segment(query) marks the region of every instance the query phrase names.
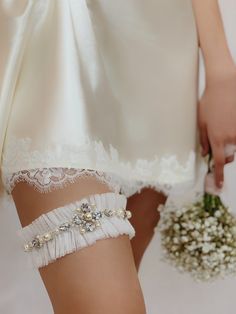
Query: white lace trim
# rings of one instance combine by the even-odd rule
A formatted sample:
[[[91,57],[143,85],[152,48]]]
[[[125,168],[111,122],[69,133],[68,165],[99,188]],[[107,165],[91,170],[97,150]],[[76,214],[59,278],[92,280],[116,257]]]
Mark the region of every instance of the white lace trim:
[[[87,178],[91,176],[95,177],[99,181],[103,183],[108,185],[111,190],[116,193],[119,193],[120,189],[120,185],[113,180],[112,176],[107,173],[86,169],[64,168],[43,168],[37,169],[24,170],[14,173],[10,176],[7,177],[5,184],[7,192],[10,194],[18,182],[26,182],[35,188],[35,190],[41,193],[47,193],[57,189],[61,189],[69,184],[77,182],[81,178]]]
[[[156,155],[152,160],[138,159],[134,163],[122,161],[117,150],[110,144],[108,152],[101,141],[85,139],[84,144],[78,145],[56,144],[50,147],[46,147],[41,151],[33,150],[33,142],[31,138],[18,138],[12,137],[7,139],[3,154],[2,171],[3,182],[5,186],[9,186],[8,179],[13,173],[24,170],[31,169],[37,169],[48,168],[61,168],[90,169],[103,172],[109,174],[112,178],[113,182],[120,185],[124,194],[129,196],[147,186],[152,187],[168,195],[173,187],[193,183],[195,178],[195,168],[196,154],[193,150],[189,152],[189,155],[184,166],[179,162],[176,155],[172,155],[159,158]]]

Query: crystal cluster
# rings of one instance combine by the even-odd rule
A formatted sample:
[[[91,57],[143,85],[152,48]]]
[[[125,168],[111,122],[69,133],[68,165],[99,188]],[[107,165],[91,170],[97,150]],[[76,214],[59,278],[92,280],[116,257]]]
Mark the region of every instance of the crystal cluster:
[[[72,215],[72,219],[61,224],[56,228],[43,234],[37,235],[29,242],[24,245],[24,251],[28,252],[35,248],[38,249],[42,247],[46,243],[54,239],[57,234],[68,231],[73,227],[79,228],[80,233],[83,234],[87,232],[91,232],[97,228],[101,226],[102,219],[106,217],[108,218],[114,216],[124,219],[131,219],[131,212],[122,208],[115,209],[113,210],[109,209],[97,210],[95,204],[91,204],[87,202],[83,202],[79,208],[75,209],[75,213]]]

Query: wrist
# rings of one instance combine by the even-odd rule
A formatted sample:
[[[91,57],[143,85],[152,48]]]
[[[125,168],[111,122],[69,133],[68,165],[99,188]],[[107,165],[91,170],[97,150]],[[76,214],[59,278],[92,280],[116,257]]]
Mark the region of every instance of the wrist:
[[[212,68],[206,67],[205,75],[206,79],[206,83],[207,85],[214,84],[218,82],[220,83],[225,82],[235,82],[236,80],[236,65],[231,63],[227,63],[229,64],[219,64]]]
[[[224,42],[220,41],[219,44],[215,43],[215,45],[211,45],[206,49],[201,48],[204,61],[206,77],[209,78],[217,78],[222,76],[225,77],[233,76],[236,71],[236,65],[231,53],[231,52],[225,40]]]

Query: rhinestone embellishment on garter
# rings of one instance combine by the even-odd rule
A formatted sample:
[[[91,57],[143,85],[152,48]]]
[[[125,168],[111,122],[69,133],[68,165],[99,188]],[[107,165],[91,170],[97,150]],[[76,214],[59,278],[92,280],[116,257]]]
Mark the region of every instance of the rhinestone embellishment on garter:
[[[110,209],[97,210],[95,204],[91,204],[87,202],[83,202],[80,207],[75,209],[72,217],[70,221],[66,221],[61,224],[56,228],[43,234],[37,235],[29,242],[24,245],[24,251],[27,252],[31,251],[34,249],[38,249],[42,247],[46,243],[52,240],[60,233],[68,231],[73,227],[77,227],[82,235],[87,232],[91,232],[93,231],[101,226],[101,219],[106,217],[108,218],[114,216],[124,219],[130,219],[132,215],[130,211],[120,208],[112,210]]]

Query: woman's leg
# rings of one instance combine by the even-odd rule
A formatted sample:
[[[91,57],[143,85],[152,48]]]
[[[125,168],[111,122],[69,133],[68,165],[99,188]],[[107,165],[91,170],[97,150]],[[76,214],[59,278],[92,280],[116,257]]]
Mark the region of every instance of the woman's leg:
[[[43,267],[39,268],[40,273],[50,297],[55,314],[73,314],[77,313],[90,314],[142,314],[146,313],[145,308],[144,301],[133,257],[130,241],[128,235],[124,234],[113,238],[101,239],[94,244],[66,255]],[[104,184],[91,177],[91,178],[82,179],[62,189],[43,194],[36,191],[26,183],[18,183],[12,193],[22,225],[23,228],[41,215],[53,209],[83,198],[87,195],[105,193],[110,191],[108,187]]]
[[[158,192],[153,189],[149,188],[145,188],[139,193],[137,193],[128,198],[127,209],[132,212],[132,216],[130,220],[131,223],[135,229],[136,233],[135,237],[131,239],[131,243],[134,257],[135,263],[137,270],[139,270],[140,264],[145,251],[154,235],[154,229],[158,223],[160,216],[157,210],[159,204],[164,204],[166,200],[166,196],[163,194]]]

